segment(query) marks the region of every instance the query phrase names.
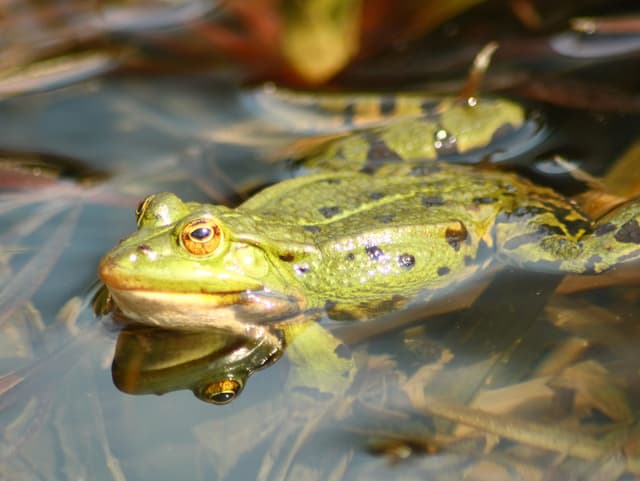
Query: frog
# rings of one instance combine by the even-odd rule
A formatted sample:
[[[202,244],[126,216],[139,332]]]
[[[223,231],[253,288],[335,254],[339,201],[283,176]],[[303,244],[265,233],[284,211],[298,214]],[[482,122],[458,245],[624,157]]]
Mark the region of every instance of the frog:
[[[313,309],[324,309],[334,318],[364,318],[400,306],[419,294],[458,284],[495,262],[538,270],[566,273],[599,273],[640,257],[640,202],[626,203],[594,223],[569,201],[549,188],[538,186],[514,174],[429,161],[421,164],[387,164],[372,172],[328,172],[289,179],[267,188],[235,208],[185,201],[168,192],[148,196],[138,211],[138,230],[108,253],[100,263],[99,274],[119,309],[129,319],[163,327],[195,327],[209,325],[213,316],[215,325],[262,322]]]
[[[172,329],[216,328],[251,337],[268,336],[275,344],[285,339],[290,354],[317,368],[320,378],[333,369],[349,379],[351,362],[337,342],[314,322],[290,323],[286,320],[315,312],[334,320],[368,320],[456,289],[492,267],[506,265],[554,273],[597,274],[640,259],[640,201],[634,199],[596,220],[590,219],[569,199],[547,187],[536,184],[512,172],[454,164],[440,158],[441,148],[420,147],[454,140],[457,155],[491,143],[498,130],[520,119],[515,103],[502,99],[482,101],[440,111],[438,119],[417,117],[361,130],[327,145],[310,157],[310,171],[267,187],[236,207],[184,201],[170,192],[151,194],[136,209],[137,230],[102,257],[98,271],[118,312],[129,321]],[[483,124],[484,117],[493,128],[468,128]],[[293,338],[305,339],[291,349]]]

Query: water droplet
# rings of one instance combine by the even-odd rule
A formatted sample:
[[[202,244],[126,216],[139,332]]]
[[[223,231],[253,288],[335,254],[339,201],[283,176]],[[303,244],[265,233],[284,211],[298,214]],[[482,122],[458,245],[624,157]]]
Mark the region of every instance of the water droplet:
[[[456,137],[450,134],[447,130],[443,129],[438,129],[434,135],[434,146],[437,151],[445,153],[456,153],[457,151],[456,143],[457,141]]]

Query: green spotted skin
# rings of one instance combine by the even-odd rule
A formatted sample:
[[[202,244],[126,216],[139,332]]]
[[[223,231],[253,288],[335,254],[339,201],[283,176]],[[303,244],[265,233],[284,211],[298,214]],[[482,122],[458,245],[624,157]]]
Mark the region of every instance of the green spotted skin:
[[[183,203],[170,192],[154,196],[139,213],[139,230],[109,253],[101,263],[101,274],[106,284],[124,277],[125,288],[218,295],[246,291],[257,295],[267,292],[295,302],[300,309],[323,308],[335,319],[365,318],[398,307],[421,292],[435,292],[471,278],[475,272],[496,261],[551,272],[598,273],[640,257],[640,202],[633,201],[594,223],[576,209],[567,199],[544,187],[537,186],[512,174],[430,161],[417,164],[387,164],[372,172],[327,172],[286,180],[265,189],[235,209],[206,204]],[[207,255],[191,255],[180,238],[186,226],[203,219],[216,226],[220,234],[219,246]],[[278,314],[278,307],[266,307],[259,313],[265,318]]]
[[[507,139],[508,145],[526,142],[538,133],[539,125],[527,116],[521,105],[504,98],[489,98],[429,97],[422,94],[408,92],[391,95],[325,93],[321,94],[304,94],[283,89],[266,89],[253,94],[252,103],[259,105],[271,122],[283,125],[292,132],[330,134],[331,139],[303,153],[297,163],[307,169],[322,171],[370,170],[385,162],[403,162],[417,160],[447,160],[455,157],[477,161],[506,147],[496,147],[496,140]]]
[[[472,107],[453,97],[434,104],[427,104],[422,115],[412,118],[413,112],[405,105],[403,110],[409,110],[410,113],[386,124],[352,132],[343,138],[333,140],[322,146],[312,155],[305,158],[303,162],[305,167],[321,170],[357,170],[366,171],[388,162],[400,162],[445,159],[453,156],[468,155],[476,150],[492,145],[493,140],[521,128],[525,120],[525,113],[520,106],[506,99],[483,99]]]

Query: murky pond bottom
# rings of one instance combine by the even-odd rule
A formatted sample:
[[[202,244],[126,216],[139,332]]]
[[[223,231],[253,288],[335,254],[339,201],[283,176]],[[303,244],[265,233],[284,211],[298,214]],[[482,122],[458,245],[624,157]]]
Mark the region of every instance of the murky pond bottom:
[[[148,328],[125,329],[107,317],[96,320],[87,302],[100,257],[135,228],[134,207],[150,192],[171,191],[191,200],[230,199],[278,176],[274,166],[260,163],[260,156],[229,141],[236,133],[228,126],[248,120],[238,93],[227,85],[160,83],[150,89],[137,82],[112,80],[81,85],[52,93],[5,101],[0,107],[0,143],[7,149],[59,152],[114,174],[109,180],[88,185],[65,179],[27,190],[3,190],[0,194],[0,320],[2,324],[0,371],[0,414],[4,431],[0,445],[0,478],[57,480],[354,479],[633,479],[640,471],[636,419],[640,403],[638,346],[639,288],[631,283],[633,272],[616,272],[625,282],[583,291],[586,281],[508,270],[487,278],[475,289],[369,323],[325,322],[325,326],[344,342],[354,369],[328,372],[314,390],[314,369],[301,369],[287,353],[275,353],[270,346],[216,333],[165,332]],[[224,397],[240,385],[242,389],[235,399]],[[201,402],[208,396],[220,405]]]

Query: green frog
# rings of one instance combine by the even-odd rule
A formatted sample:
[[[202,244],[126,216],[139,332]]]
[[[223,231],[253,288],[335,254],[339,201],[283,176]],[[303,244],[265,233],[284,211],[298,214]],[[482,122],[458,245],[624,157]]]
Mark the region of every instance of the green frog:
[[[640,202],[625,204],[594,223],[564,197],[509,173],[485,171],[433,161],[416,166],[411,164],[388,164],[371,173],[351,172],[320,173],[286,180],[264,190],[236,208],[182,201],[170,192],[149,196],[138,211],[138,230],[108,253],[100,263],[99,274],[121,312],[132,320],[165,327],[190,327],[239,321],[260,322],[312,309],[324,309],[334,318],[364,318],[398,306],[422,292],[432,291],[464,281],[496,261],[538,270],[572,273],[601,273],[619,264],[640,258]]]
[[[170,192],[147,196],[136,212],[138,230],[104,256],[98,272],[119,311],[130,321],[170,328],[199,328],[212,326],[251,336],[272,335],[269,326],[301,313],[323,312],[333,319],[368,319],[399,308],[418,297],[424,300],[461,284],[492,265],[505,264],[558,273],[600,273],[640,258],[640,200],[628,202],[596,221],[589,219],[569,199],[511,173],[439,161],[434,142],[453,142],[459,154],[491,142],[500,128],[523,120],[516,105],[508,101],[480,99],[475,105],[443,110],[437,119],[412,118],[364,130],[328,145],[312,160],[316,171],[269,186],[235,208],[183,201]],[[340,346],[327,336],[327,343],[337,352]],[[482,125],[483,117],[492,129],[468,127]]]

